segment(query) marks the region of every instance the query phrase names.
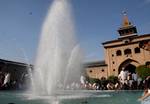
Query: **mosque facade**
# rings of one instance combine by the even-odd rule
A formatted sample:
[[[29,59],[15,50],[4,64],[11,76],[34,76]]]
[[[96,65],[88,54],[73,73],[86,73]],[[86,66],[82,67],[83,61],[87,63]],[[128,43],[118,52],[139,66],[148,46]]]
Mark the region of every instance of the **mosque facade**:
[[[91,78],[101,79],[102,78],[106,78],[111,75],[118,76],[121,70],[127,70],[132,73],[136,73],[136,67],[140,66],[138,65],[143,65],[150,61],[150,34],[147,34],[139,35],[137,32],[136,26],[135,26],[129,21],[128,16],[124,13],[122,26],[118,29],[119,36],[118,39],[113,40],[104,42],[102,44],[104,48],[105,57],[105,61],[91,62],[86,64],[86,74]]]

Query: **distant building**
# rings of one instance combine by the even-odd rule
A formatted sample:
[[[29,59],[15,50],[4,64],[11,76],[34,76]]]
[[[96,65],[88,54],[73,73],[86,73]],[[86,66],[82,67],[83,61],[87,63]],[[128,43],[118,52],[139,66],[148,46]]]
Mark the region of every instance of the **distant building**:
[[[26,75],[29,75],[28,72],[29,67],[32,69],[33,66],[31,65],[27,65],[29,64],[19,62],[4,60],[5,59],[0,59],[0,78],[1,76],[0,81],[2,84],[2,75],[5,75],[5,77],[8,72],[10,76],[10,80],[9,78],[10,81],[8,85],[6,86],[8,87],[2,88],[2,86],[0,86],[0,89],[24,89],[27,87],[27,83],[29,83],[29,76]]]
[[[136,26],[130,23],[126,14],[124,14],[122,26],[118,29],[119,36],[120,35],[118,39],[104,42],[105,43],[102,43],[104,47],[105,57],[105,61],[103,62],[95,62],[87,63],[86,68],[86,72],[89,77],[93,78],[97,78],[101,79],[103,77],[108,78],[106,77],[113,75],[117,77],[121,70],[127,70],[132,73],[135,72],[136,67],[140,65],[147,64],[145,63],[150,62],[150,34],[148,34],[138,35],[137,32]],[[141,45],[142,43],[142,47]]]
[[[104,62],[106,61],[99,61],[95,62],[90,62],[85,64],[86,70],[86,74],[91,78],[93,78],[100,79],[104,77],[105,79],[107,75],[108,77],[108,72],[107,74],[108,70],[107,72],[108,65]]]

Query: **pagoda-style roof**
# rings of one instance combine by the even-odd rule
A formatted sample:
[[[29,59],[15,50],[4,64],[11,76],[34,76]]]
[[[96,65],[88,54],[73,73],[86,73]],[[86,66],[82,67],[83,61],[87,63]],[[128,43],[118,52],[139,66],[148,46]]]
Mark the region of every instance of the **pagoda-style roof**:
[[[126,12],[123,12],[123,21],[121,26],[118,30],[118,32],[121,38],[122,37],[126,37],[130,36],[137,35],[137,31],[136,26],[133,25],[129,20]]]

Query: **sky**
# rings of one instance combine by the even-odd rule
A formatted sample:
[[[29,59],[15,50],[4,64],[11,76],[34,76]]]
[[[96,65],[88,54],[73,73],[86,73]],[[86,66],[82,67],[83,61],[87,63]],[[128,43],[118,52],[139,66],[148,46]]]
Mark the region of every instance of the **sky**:
[[[117,30],[121,25],[123,17],[122,11],[126,11],[128,15],[129,20],[135,25],[136,25],[137,29],[139,35],[144,34],[150,33],[150,12],[149,14],[150,6],[150,0],[70,0],[75,27],[76,36],[85,56],[85,61],[93,61],[104,60],[104,49],[101,43],[119,38],[119,33],[118,35]],[[42,25],[48,10],[54,0],[0,0],[0,59],[5,59],[13,61],[30,63],[34,63],[34,60],[36,56],[36,52],[41,31]]]

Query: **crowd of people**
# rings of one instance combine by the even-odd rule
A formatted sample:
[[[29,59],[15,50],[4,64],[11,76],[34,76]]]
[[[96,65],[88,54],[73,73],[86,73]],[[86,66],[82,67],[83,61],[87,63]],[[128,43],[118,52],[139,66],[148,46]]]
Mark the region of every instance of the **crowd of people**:
[[[133,72],[135,73],[128,72],[127,70],[122,70],[119,75],[118,74],[117,80],[113,81],[113,82],[108,79],[102,79],[97,82],[91,83],[83,76],[80,77],[81,88],[83,89],[96,90],[140,90],[144,89],[144,86],[146,82],[144,82],[146,81],[141,79],[143,78],[138,77],[137,73]]]
[[[122,70],[118,76],[117,80],[113,82],[109,80],[105,79],[104,78],[96,82],[91,83],[90,81],[86,79],[87,78],[82,75],[80,78],[80,83],[76,83],[74,82],[70,85],[66,86],[66,89],[78,89],[95,90],[141,90],[145,88],[145,86],[144,86],[147,82],[147,80],[143,80],[135,73],[131,73],[127,71]],[[12,80],[11,75],[12,77],[11,73],[7,72],[0,72],[0,90],[11,89],[24,89],[27,85],[28,82],[29,84],[29,80],[26,79],[29,79],[27,74],[22,74],[22,76],[19,80],[15,79]],[[61,88],[62,88],[62,86],[58,86]]]
[[[108,90],[115,90],[113,89],[118,90],[140,90],[144,88],[144,85],[145,81],[144,81],[139,77],[138,76],[135,72],[133,73],[126,71],[122,70],[118,76],[118,81],[115,82],[117,83],[114,83],[108,82],[107,87]]]
[[[138,77],[137,73],[134,72],[132,73],[127,70],[122,70],[118,76],[118,79],[121,85],[126,89],[134,90],[139,89],[143,89],[140,87],[144,87],[141,85],[146,82],[143,82],[141,78],[139,77]]]
[[[13,78],[11,74],[12,73],[6,72],[1,72],[0,70],[0,90],[7,90],[14,89],[12,90],[17,89],[17,90],[21,89],[25,89],[26,85],[26,82],[25,84],[27,77],[25,74],[22,74],[22,77],[18,79]]]
[[[107,90],[106,83],[105,79],[101,79],[103,80],[103,82],[101,81],[92,83],[83,76],[81,76],[80,79],[80,83],[81,83],[80,87],[81,89],[94,90]]]

